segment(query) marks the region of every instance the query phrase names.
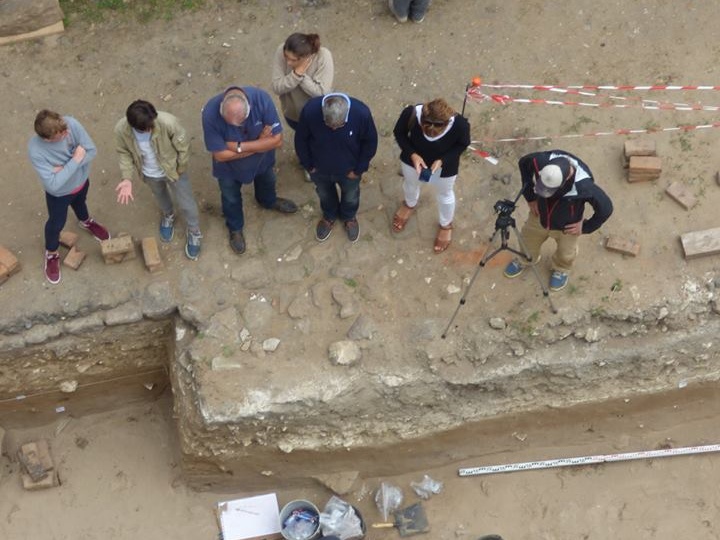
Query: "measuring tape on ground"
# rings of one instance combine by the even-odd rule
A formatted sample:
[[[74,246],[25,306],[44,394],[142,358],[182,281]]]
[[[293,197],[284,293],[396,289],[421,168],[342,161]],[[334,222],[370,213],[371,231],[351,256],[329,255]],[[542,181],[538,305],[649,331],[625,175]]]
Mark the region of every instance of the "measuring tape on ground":
[[[670,457],[682,455],[691,455],[707,453],[720,452],[720,443],[711,445],[696,446],[613,454],[575,457],[516,463],[459,469],[458,473],[460,477],[486,475],[491,474],[544,469],[627,461],[646,459]]]

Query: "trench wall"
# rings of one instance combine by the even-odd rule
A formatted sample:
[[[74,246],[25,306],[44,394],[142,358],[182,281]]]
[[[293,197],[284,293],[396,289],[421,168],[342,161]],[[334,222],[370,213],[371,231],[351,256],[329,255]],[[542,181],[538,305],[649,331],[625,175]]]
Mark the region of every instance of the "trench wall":
[[[132,395],[140,399],[159,394],[171,382],[182,458],[188,483],[197,488],[241,485],[246,489],[262,489],[278,485],[301,485],[327,474],[352,472],[372,476],[416,470],[431,461],[435,464],[477,456],[477,440],[454,440],[452,447],[417,443],[469,424],[510,414],[571,406],[652,393],[717,381],[720,376],[720,321],[711,305],[697,306],[688,315],[687,304],[674,313],[664,308],[642,313],[565,315],[543,328],[532,331],[479,322],[443,341],[419,328],[411,345],[404,339],[366,340],[361,360],[348,365],[333,364],[323,357],[274,361],[250,347],[242,347],[244,336],[231,307],[205,321],[190,320],[171,307],[149,317],[130,303],[108,311],[38,325],[3,336],[0,342],[0,426],[49,421],[58,414],[91,412],[121,405]],[[419,325],[436,328],[443,322],[428,320]]]

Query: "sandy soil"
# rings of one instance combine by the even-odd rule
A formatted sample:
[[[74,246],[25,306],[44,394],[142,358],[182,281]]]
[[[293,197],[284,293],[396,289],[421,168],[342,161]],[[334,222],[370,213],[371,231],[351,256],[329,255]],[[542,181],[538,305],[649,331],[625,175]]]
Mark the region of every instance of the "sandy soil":
[[[557,299],[584,309],[641,308],[682,292],[687,284],[711,280],[717,267],[713,258],[684,262],[677,236],[684,232],[715,227],[720,192],[712,176],[720,165],[712,150],[719,140],[716,130],[653,134],[665,165],[661,181],[628,186],[620,160],[623,137],[591,137],[509,145],[491,142],[499,137],[561,135],[620,129],[704,124],[714,119],[714,113],[470,104],[467,110],[478,145],[500,157],[498,166],[468,156],[461,172],[455,245],[446,255],[430,256],[436,209],[428,193],[424,196],[417,226],[400,238],[391,238],[387,222],[401,194],[391,130],[402,105],[443,95],[460,108],[465,84],[476,74],[488,81],[541,84],[646,84],[659,83],[716,84],[715,6],[693,2],[573,2],[571,7],[539,1],[488,2],[437,0],[423,25],[396,25],[381,0],[214,2],[203,11],[141,26],[120,19],[96,25],[72,24],[64,36],[2,48],[0,55],[1,114],[4,122],[0,166],[4,210],[0,215],[0,242],[17,253],[25,270],[3,286],[3,293],[19,300],[10,311],[51,310],[82,300],[88,280],[109,290],[148,279],[139,265],[106,269],[95,252],[77,274],[65,270],[62,288],[48,287],[41,273],[43,199],[25,151],[35,111],[46,106],[77,117],[88,129],[101,150],[94,166],[90,205],[111,228],[141,237],[155,233],[156,209],[141,185],[130,209],[115,205],[113,189],[118,180],[111,129],[130,101],[141,96],[179,116],[195,138],[190,174],[203,211],[204,253],[197,271],[215,277],[239,261],[228,249],[217,191],[202,144],[198,113],[207,98],[233,82],[269,87],[271,53],[289,32],[317,30],[336,58],[336,85],[370,104],[383,139],[363,191],[360,219],[368,245],[379,257],[405,259],[407,270],[434,279],[432,287],[458,285],[474,271],[482,241],[493,230],[492,202],[515,195],[517,187],[492,178],[515,173],[515,160],[525,152],[560,146],[584,158],[615,202],[616,214],[601,232],[583,240],[572,287]],[[446,482],[446,491],[428,504],[435,538],[464,538],[497,531],[508,539],[717,537],[718,500],[716,458],[709,456],[458,481],[454,465],[425,472]],[[52,440],[65,481],[60,489],[28,495],[19,490],[16,467],[6,465],[0,491],[0,531],[5,538],[212,538],[217,534],[211,508],[225,495],[189,493],[177,479],[169,405],[165,401],[146,407],[73,421]],[[713,442],[711,417],[717,414],[717,399],[690,400],[682,393],[636,415],[612,408],[587,411],[587,418],[549,427],[533,421],[478,440],[479,461],[490,463],[657,447],[668,439],[679,445]],[[496,263],[480,281],[461,316],[507,314],[520,320],[544,315],[542,299],[531,276],[507,288]],[[401,319],[409,313],[453,312],[458,296],[421,291],[416,280],[393,284],[399,307],[384,316]],[[279,155],[279,191],[312,208],[316,197],[297,169],[289,140]],[[602,237],[611,233],[634,238],[642,244],[642,256],[629,260],[604,251]],[[665,187],[675,179],[688,185],[700,202],[688,212],[664,195]],[[181,239],[162,249],[171,276],[177,277],[193,265],[183,259]],[[663,93],[649,96],[660,101],[716,103],[715,93]],[[316,214],[311,211],[292,221],[311,245]],[[249,257],[263,255],[259,229],[248,227]],[[282,501],[300,495],[322,503],[327,492],[281,493]],[[344,254],[345,240],[336,234],[327,248]],[[249,224],[267,219],[250,204]],[[377,487],[378,479],[366,479],[366,490],[358,489],[352,497]],[[375,519],[366,497],[357,504]],[[516,216],[521,224],[526,211],[522,206]],[[389,530],[371,537],[395,537]],[[522,442],[512,433],[528,435]]]
[[[505,419],[466,428],[447,437],[476,437],[479,457],[457,464],[450,453],[441,466],[398,477],[362,478],[344,498],[359,508],[369,523],[383,520],[371,498],[382,481],[402,488],[406,505],[418,500],[408,485],[426,474],[444,483],[443,491],[425,503],[431,527],[430,539],[475,539],[484,534],[501,534],[505,540],[616,539],[718,538],[719,491],[717,454],[690,456],[581,467],[458,478],[457,468],[535,460],[717,443],[713,435],[720,406],[715,388],[680,390],[665,396]],[[224,493],[195,493],[184,487],[179,474],[169,396],[156,402],[58,423],[42,429],[12,431],[5,437],[8,449],[39,436],[49,437],[63,485],[44,492],[27,493],[21,489],[17,465],[0,460],[0,536],[13,540],[42,538],[89,540],[99,538],[126,540],[140,538],[211,539],[218,534],[213,512],[218,502],[248,495],[241,490]],[[300,497],[323,506],[332,493],[324,489],[284,490],[279,480],[277,492],[280,505]],[[398,537],[393,530],[373,530],[365,537],[378,540]]]

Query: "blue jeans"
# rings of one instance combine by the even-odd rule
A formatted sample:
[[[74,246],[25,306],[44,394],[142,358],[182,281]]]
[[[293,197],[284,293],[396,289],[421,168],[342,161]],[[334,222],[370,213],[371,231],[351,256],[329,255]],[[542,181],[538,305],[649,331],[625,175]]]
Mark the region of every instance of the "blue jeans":
[[[199,216],[198,209],[187,173],[182,173],[176,181],[172,181],[166,177],[159,178],[143,177],[144,181],[151,190],[164,216],[169,216],[174,214],[174,207],[171,192],[175,197],[176,201],[180,211],[183,215],[188,229],[193,232],[199,232]]]
[[[432,0],[393,0],[392,3],[394,12],[401,16],[408,17],[413,20],[419,20],[423,18]]]
[[[46,201],[48,212],[48,219],[45,225],[45,247],[47,251],[56,251],[59,247],[59,240],[60,234],[67,220],[68,207],[72,208],[77,218],[81,221],[85,221],[90,217],[86,203],[86,199],[89,188],[89,181],[88,179],[82,189],[76,193],[57,197],[46,193]]]
[[[218,179],[219,186],[221,194],[221,203],[226,225],[230,232],[241,231],[244,227],[243,203],[241,190],[243,183],[235,179]],[[264,208],[269,209],[273,207],[277,199],[276,192],[276,177],[272,166],[264,171],[256,175],[253,181],[255,198],[260,205]]]
[[[323,174],[315,172],[311,174],[311,178],[315,184],[316,191],[319,197],[324,219],[332,222],[338,219],[345,221],[355,219],[359,204],[361,177],[350,179],[346,175],[336,174]]]

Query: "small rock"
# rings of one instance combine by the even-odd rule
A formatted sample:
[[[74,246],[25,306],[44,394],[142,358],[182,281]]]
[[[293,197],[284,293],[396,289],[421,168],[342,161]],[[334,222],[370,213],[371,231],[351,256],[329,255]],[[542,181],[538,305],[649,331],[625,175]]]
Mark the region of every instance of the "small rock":
[[[61,330],[60,325],[47,325],[41,324],[39,325],[35,325],[25,334],[24,338],[27,344],[39,344],[55,338],[61,335]]]
[[[344,471],[332,474],[320,474],[313,477],[320,482],[320,483],[338,495],[344,495],[348,493],[352,490],[354,484],[357,480],[359,476],[359,471]]]
[[[447,289],[448,294],[456,294],[460,292],[461,290],[462,289],[453,284],[449,284],[451,285],[448,285],[446,291]]]
[[[284,260],[290,262],[294,261],[298,259],[302,253],[302,246],[298,244],[289,252],[285,255]]]
[[[506,323],[504,319],[499,317],[494,317],[490,318],[489,323],[490,327],[494,329],[501,330],[506,328]]]
[[[105,324],[109,326],[128,324],[140,321],[143,317],[140,305],[134,302],[129,302],[107,311],[104,315]]]
[[[585,341],[589,343],[593,343],[599,341],[600,339],[600,330],[597,328],[589,328],[586,332],[584,338]]]
[[[152,283],[146,287],[142,300],[142,311],[145,316],[151,319],[161,319],[167,317],[177,309],[177,305],[173,296],[170,282],[164,281]]]
[[[336,365],[351,365],[357,362],[361,358],[362,354],[358,345],[353,341],[346,340],[332,343],[329,347],[329,358],[332,363]]]
[[[232,369],[239,369],[245,367],[243,363],[239,359],[235,358],[228,358],[219,356],[212,359],[211,364],[211,369],[214,371],[218,371]]]
[[[76,391],[78,387],[78,382],[75,380],[71,380],[69,381],[64,381],[60,383],[59,388],[61,392],[66,393],[72,393]]]
[[[343,319],[354,316],[357,312],[352,291],[346,285],[338,284],[332,287],[332,296],[335,302],[340,305],[340,318]]]
[[[348,331],[347,336],[350,340],[368,339],[368,340],[372,339],[373,335],[376,331],[373,321],[365,315],[361,314],[356,319]]]
[[[280,344],[280,340],[277,338],[269,338],[263,341],[262,347],[265,352],[275,352]]]

